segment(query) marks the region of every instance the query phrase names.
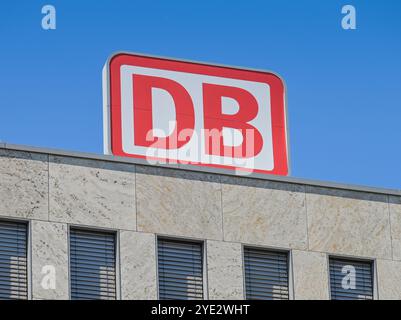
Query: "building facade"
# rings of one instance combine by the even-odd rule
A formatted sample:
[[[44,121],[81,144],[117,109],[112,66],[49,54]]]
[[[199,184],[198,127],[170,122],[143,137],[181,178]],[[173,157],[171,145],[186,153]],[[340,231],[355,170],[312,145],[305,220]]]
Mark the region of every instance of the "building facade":
[[[171,298],[238,299],[401,299],[401,191],[358,187],[271,176],[231,176],[209,169],[208,173],[191,166],[150,166],[145,161],[0,144],[0,297],[30,299],[74,299],[97,298],[120,299],[167,299]]]

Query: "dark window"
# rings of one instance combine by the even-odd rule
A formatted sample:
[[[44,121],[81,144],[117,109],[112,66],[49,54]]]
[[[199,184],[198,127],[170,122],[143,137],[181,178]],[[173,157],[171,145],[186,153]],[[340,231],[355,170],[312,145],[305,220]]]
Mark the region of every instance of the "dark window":
[[[0,299],[28,299],[27,278],[27,225],[28,224],[8,221],[0,221]]]
[[[71,285],[71,299],[116,299],[116,283],[115,234],[109,233],[81,230],[75,229],[71,229],[70,234],[70,263]]]
[[[194,242],[186,242],[158,239],[158,265],[159,287],[159,299],[173,299],[190,300],[203,299],[203,267],[202,244]]]
[[[288,274],[288,253],[282,252],[277,252],[268,250],[252,248],[244,248],[245,279],[246,293],[246,299],[251,300],[289,300],[289,289],[288,285],[289,281]]]
[[[329,258],[330,272],[330,277],[331,299],[336,300],[373,300],[373,280],[372,263],[368,262],[353,260]]]

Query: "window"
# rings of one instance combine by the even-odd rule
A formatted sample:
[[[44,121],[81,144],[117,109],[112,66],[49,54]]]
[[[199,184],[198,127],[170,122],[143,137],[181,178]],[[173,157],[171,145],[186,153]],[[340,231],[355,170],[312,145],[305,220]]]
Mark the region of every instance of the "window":
[[[159,287],[159,299],[169,299],[192,300],[203,299],[203,252],[201,243],[191,242],[186,242],[158,239],[158,265]]]
[[[98,232],[85,230],[71,229],[70,234],[70,264],[71,286],[71,299],[110,299],[108,300],[116,299],[116,278],[115,233],[110,233]]]
[[[330,258],[329,261],[330,277],[331,299],[336,300],[373,300],[373,281],[372,262],[353,260]]]
[[[289,300],[289,295],[288,258],[288,253],[284,252],[278,252],[261,249],[251,248],[244,248],[245,281],[246,293],[246,299],[251,300]]]
[[[27,276],[27,224],[23,223],[8,221],[0,221],[0,299],[28,299]]]

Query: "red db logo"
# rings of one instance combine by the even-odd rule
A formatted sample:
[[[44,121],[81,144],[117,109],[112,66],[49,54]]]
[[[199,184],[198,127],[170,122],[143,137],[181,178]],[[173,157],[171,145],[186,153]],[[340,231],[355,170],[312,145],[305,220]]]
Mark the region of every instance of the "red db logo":
[[[229,169],[242,174],[253,172],[283,175],[288,175],[287,142],[284,84],[278,76],[268,72],[246,70],[234,68],[121,53],[115,55],[109,60],[104,69],[105,109],[105,152],[112,155],[147,159],[151,163],[180,163]]]

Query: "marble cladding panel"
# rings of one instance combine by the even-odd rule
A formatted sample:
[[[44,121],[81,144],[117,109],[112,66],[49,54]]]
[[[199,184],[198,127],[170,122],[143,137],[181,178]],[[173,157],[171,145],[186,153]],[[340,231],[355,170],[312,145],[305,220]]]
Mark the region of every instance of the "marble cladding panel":
[[[69,299],[69,278],[68,241],[68,229],[67,224],[37,221],[32,221],[31,228],[32,250],[31,249],[32,271],[32,297],[35,299]]]
[[[218,241],[208,240],[206,249],[207,255],[208,291],[208,298],[212,300],[225,299],[244,299],[244,292],[243,285],[244,281],[243,277],[242,254],[241,243],[234,243]]]
[[[389,203],[390,217],[391,227],[392,245],[393,259],[400,261],[401,259],[401,197],[391,196],[389,198]]]
[[[328,272],[327,257],[325,253],[294,250],[292,252],[293,278],[294,284],[294,299],[299,300],[325,300],[329,299],[329,292],[328,281],[329,283]]]
[[[148,232],[176,236],[183,236],[206,239],[222,239],[221,187],[219,181],[219,176],[208,174],[153,167],[137,166],[136,176],[138,231]]]
[[[322,188],[318,187],[307,187],[306,198],[307,202],[309,250],[339,254],[343,254],[366,257],[376,257],[380,258],[391,259],[391,250],[390,225],[387,196],[383,195]]]
[[[156,253],[155,234],[140,233],[131,231],[120,231],[120,250],[121,272],[121,283],[122,299],[127,300],[133,299],[134,300],[147,299],[152,300],[157,298],[156,260]]]
[[[0,149],[0,216],[8,216],[12,217],[44,220],[48,220],[48,155],[35,153]]]
[[[397,261],[385,260],[377,259],[377,267],[378,289],[378,296],[380,300],[401,300],[401,262]]]
[[[276,247],[303,249],[307,249],[307,225],[305,199],[304,186],[275,182],[242,178],[226,177],[222,177],[223,228],[225,240],[253,244]]]
[[[136,230],[135,184],[135,166],[129,164],[73,158],[54,156],[50,156],[49,163],[49,176],[50,220],[85,225],[128,230]]]

